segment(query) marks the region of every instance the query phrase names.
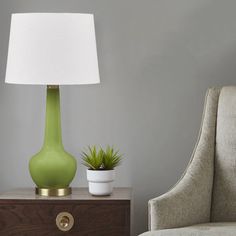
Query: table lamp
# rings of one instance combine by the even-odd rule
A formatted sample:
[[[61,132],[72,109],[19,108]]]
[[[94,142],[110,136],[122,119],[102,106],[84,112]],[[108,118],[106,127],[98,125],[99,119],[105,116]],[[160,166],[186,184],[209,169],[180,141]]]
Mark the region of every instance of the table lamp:
[[[24,84],[47,85],[46,112],[46,119],[44,143],[42,149],[30,159],[29,168],[31,176],[36,186],[36,193],[45,196],[64,196],[71,193],[70,184],[75,175],[77,166],[75,158],[64,150],[62,142],[61,132],[60,101],[59,85],[95,84],[100,82],[98,66],[95,33],[93,14],[65,13],[19,13],[12,14],[8,54],[5,83]]]

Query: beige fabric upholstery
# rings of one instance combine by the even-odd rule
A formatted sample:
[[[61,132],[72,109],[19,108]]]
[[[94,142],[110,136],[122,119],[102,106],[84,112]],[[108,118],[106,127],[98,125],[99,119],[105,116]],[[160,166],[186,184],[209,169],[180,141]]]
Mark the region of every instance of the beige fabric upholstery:
[[[163,195],[149,201],[149,226],[151,231],[141,235],[144,236],[236,236],[236,87],[231,86],[220,89],[210,89],[207,94],[203,116],[203,120],[198,142],[192,156],[189,166],[180,180],[170,191]],[[216,223],[218,222],[228,222],[226,223]]]
[[[225,87],[221,89],[210,89],[207,94],[202,124],[197,144],[188,167],[180,180],[170,191],[163,195],[149,201],[149,226],[152,231],[142,234],[142,236],[219,236],[236,236],[236,87]],[[216,223],[218,222],[228,222],[226,223]]]
[[[186,171],[175,187],[165,194],[149,201],[149,226],[151,230],[155,230],[187,226],[201,223],[210,222],[212,188],[213,184],[214,165],[215,145],[215,131],[218,101],[220,90],[218,89],[212,88],[207,93],[203,117],[202,127],[200,131],[199,138],[197,145],[192,156],[192,158]]]
[[[212,221],[216,222],[223,221],[236,221],[236,87],[224,87],[220,93],[218,109],[217,120],[216,144],[215,167],[214,186],[213,190],[212,215]]]
[[[195,225],[187,227],[181,228],[170,229],[153,231],[142,234],[139,236],[227,236],[235,236],[236,234],[236,224],[235,222],[233,223],[210,223]]]

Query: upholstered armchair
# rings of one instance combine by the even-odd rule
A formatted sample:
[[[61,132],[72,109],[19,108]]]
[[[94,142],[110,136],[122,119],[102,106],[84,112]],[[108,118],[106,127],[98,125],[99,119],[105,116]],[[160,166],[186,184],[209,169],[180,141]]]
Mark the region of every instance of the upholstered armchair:
[[[207,92],[201,127],[198,140],[188,167],[177,184],[173,188],[163,195],[149,201],[149,229],[152,230],[141,235],[143,236],[193,236],[197,235],[206,236],[204,235],[221,236],[236,236],[236,87],[223,87],[222,89],[212,88]]]

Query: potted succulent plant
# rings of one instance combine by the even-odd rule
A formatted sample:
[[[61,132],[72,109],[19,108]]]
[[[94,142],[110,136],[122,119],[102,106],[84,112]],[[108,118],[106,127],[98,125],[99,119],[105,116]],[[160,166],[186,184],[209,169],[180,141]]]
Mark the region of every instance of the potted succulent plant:
[[[118,150],[114,150],[114,148],[109,146],[108,145],[106,149],[105,150],[101,148],[97,149],[96,146],[88,146],[87,150],[82,152],[82,160],[83,160],[82,164],[88,167],[87,172],[87,178],[89,185],[89,192],[93,195],[97,195],[102,196],[111,194],[113,190],[113,183],[115,176],[115,172],[114,168],[121,164],[121,156]]]

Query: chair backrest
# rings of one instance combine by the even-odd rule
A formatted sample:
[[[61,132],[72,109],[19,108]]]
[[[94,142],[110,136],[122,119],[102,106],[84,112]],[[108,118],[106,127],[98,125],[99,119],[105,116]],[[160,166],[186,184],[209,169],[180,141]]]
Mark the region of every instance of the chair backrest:
[[[214,175],[212,195],[211,221],[216,222],[223,222],[236,221],[236,87],[232,86],[230,87],[223,87],[220,92],[218,103],[218,108],[216,125],[215,152],[215,158]]]

